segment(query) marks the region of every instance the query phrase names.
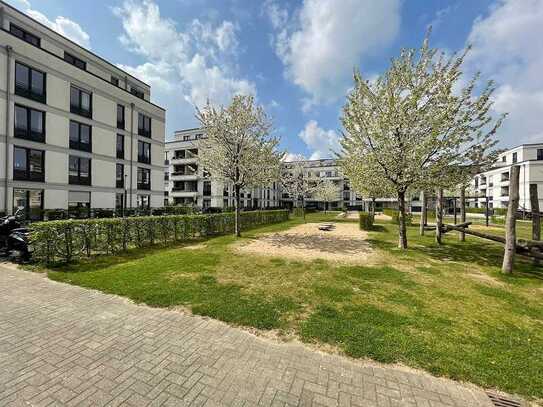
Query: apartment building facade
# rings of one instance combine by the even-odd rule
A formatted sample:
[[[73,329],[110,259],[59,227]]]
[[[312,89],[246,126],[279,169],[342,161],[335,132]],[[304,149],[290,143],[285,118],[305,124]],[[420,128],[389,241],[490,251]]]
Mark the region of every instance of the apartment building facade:
[[[165,155],[167,169],[165,174],[164,187],[165,192],[164,205],[183,205],[196,206],[202,208],[226,208],[234,206],[234,195],[232,186],[216,180],[209,176],[201,165],[198,158],[200,146],[198,141],[205,136],[202,130],[198,128],[177,131],[174,135],[174,141],[166,142]],[[327,204],[331,208],[353,207],[362,205],[362,201],[350,187],[348,179],[342,176],[336,160],[330,159],[308,160],[303,162],[308,177],[317,181],[329,180],[337,186],[337,199]],[[262,209],[293,206],[295,204],[285,191],[281,189],[280,181],[276,180],[270,186],[243,190],[241,196],[241,203],[244,208]],[[306,202],[306,207],[324,209],[325,203],[311,196]],[[289,163],[283,163],[284,169],[288,170]]]
[[[508,150],[500,154],[496,163],[491,169],[474,177],[472,181],[470,195],[479,196],[479,198],[469,200],[468,205],[471,207],[477,207],[484,208],[488,200],[488,208],[507,208],[509,201],[509,180],[511,166],[516,165],[520,166],[519,189],[519,209],[530,211],[531,207],[529,192],[529,188],[530,184],[538,184],[538,190],[539,206],[543,209],[543,143],[538,143],[534,144],[524,144]]]
[[[0,0],[0,163],[0,211],[9,213],[21,206],[30,210],[84,208],[159,207],[163,205],[165,110],[150,101],[150,86],[8,5]]]

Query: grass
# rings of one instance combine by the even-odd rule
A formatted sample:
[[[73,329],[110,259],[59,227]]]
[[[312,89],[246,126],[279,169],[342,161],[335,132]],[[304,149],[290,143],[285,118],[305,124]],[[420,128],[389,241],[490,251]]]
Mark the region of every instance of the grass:
[[[503,247],[495,243],[471,237],[464,243],[458,242],[455,234],[447,233],[443,247],[433,243],[433,233],[420,237],[415,226],[408,228],[410,249],[402,252],[396,248],[397,232],[394,225],[378,223],[369,240],[377,253],[368,265],[339,265],[317,260],[307,263],[281,258],[235,254],[231,248],[237,241],[231,236],[218,237],[201,242],[205,247],[188,249],[183,246],[150,249],[56,268],[48,272],[52,279],[125,296],[136,301],[159,307],[187,306],[193,313],[212,317],[237,325],[275,330],[281,335],[296,335],[305,342],[336,347],[352,357],[361,358],[367,357],[383,362],[399,362],[437,374],[534,398],[543,398],[543,273],[519,258],[514,276],[504,276],[499,273]],[[247,232],[243,239],[251,239],[260,233],[283,230],[300,223],[300,218]],[[307,221],[331,220],[335,214],[308,214]]]

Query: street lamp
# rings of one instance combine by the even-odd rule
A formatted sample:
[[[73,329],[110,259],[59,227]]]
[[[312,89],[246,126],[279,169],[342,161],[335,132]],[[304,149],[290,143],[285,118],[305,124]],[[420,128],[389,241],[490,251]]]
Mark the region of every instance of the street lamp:
[[[124,193],[123,206],[122,215],[124,218],[126,214],[127,200],[127,174],[125,174],[124,177]]]

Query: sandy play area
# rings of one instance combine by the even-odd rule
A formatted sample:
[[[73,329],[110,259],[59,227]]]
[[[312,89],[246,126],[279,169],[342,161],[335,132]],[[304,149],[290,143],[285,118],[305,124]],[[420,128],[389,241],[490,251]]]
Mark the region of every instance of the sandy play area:
[[[359,230],[357,223],[334,223],[335,228],[330,231],[322,231],[318,229],[319,223],[308,223],[299,225],[285,231],[263,235],[247,244],[241,245],[236,248],[239,252],[310,261],[315,259],[351,263],[360,263],[365,261],[372,250],[367,241],[367,233]]]

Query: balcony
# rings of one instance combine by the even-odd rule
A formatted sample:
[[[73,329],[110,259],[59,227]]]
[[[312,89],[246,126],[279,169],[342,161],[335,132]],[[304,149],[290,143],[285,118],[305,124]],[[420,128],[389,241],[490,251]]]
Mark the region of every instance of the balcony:
[[[192,164],[197,163],[198,159],[198,156],[194,155],[195,156],[189,156],[187,155],[183,157],[173,157],[171,160],[171,164],[175,165],[186,164]]]
[[[171,196],[174,197],[196,197],[198,194],[198,190],[180,188],[176,188],[174,187],[171,192]]]
[[[171,180],[174,181],[197,181],[199,177],[197,173],[174,172],[173,172],[171,175]]]

